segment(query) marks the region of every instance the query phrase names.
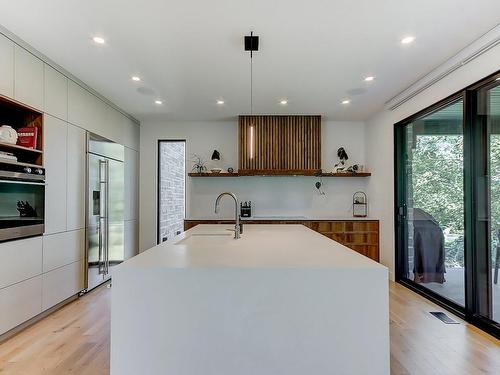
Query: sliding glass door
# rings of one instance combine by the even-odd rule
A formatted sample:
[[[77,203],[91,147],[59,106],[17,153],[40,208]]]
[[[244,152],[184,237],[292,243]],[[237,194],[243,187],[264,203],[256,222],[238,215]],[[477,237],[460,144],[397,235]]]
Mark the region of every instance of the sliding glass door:
[[[500,72],[465,89],[461,92],[395,125],[396,278],[400,282],[460,315],[469,321],[500,337]]]
[[[477,260],[481,267],[478,271],[479,305],[478,314],[485,318],[500,323],[500,289],[499,278],[500,256],[500,129],[500,81],[495,81],[477,91],[477,104],[478,114],[476,124],[476,148],[480,156],[476,163],[476,197],[478,204],[475,226],[477,232],[480,236],[476,242],[477,246],[485,256]]]
[[[464,144],[463,119],[463,98],[458,98],[439,108],[404,125],[402,133],[403,150],[402,181],[402,200],[400,218],[404,237],[401,276],[447,299],[460,306],[465,306],[465,297],[464,228]]]

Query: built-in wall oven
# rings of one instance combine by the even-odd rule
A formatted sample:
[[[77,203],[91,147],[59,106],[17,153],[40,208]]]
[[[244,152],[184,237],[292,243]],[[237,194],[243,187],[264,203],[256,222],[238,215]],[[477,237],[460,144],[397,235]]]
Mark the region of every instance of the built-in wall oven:
[[[34,236],[43,234],[44,230],[44,210],[45,188],[45,170],[41,167],[35,167],[23,165],[20,163],[10,163],[0,162],[0,242]]]

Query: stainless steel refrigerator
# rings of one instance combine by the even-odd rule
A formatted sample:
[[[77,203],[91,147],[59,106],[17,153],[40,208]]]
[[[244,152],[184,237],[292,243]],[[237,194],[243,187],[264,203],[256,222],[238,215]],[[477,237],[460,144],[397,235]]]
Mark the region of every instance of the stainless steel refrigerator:
[[[110,279],[113,267],[125,260],[124,242],[124,147],[94,134],[87,133],[87,224],[86,228],[87,252],[87,291]]]

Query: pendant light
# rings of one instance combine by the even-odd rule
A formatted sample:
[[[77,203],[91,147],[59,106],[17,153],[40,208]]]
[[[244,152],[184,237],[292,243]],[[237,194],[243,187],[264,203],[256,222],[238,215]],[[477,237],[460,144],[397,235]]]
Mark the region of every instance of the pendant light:
[[[253,159],[254,151],[254,130],[253,117],[252,119],[253,113],[253,51],[258,51],[259,41],[259,37],[254,35],[252,30],[249,36],[245,36],[244,41],[245,47],[245,51],[250,51],[250,114],[252,123],[251,123],[249,131],[250,131],[249,137],[250,147],[250,159]]]

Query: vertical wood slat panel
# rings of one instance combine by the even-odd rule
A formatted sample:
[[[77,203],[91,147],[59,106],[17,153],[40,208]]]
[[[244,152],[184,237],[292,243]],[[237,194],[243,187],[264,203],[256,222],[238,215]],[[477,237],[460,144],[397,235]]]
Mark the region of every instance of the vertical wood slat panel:
[[[265,116],[239,116],[239,169],[244,172],[258,171],[262,173],[276,171],[285,173],[289,171],[303,172],[321,170],[321,116],[291,116],[267,115]],[[253,146],[250,145],[251,139],[250,135],[251,127],[253,127]],[[253,147],[253,158],[250,152]]]

